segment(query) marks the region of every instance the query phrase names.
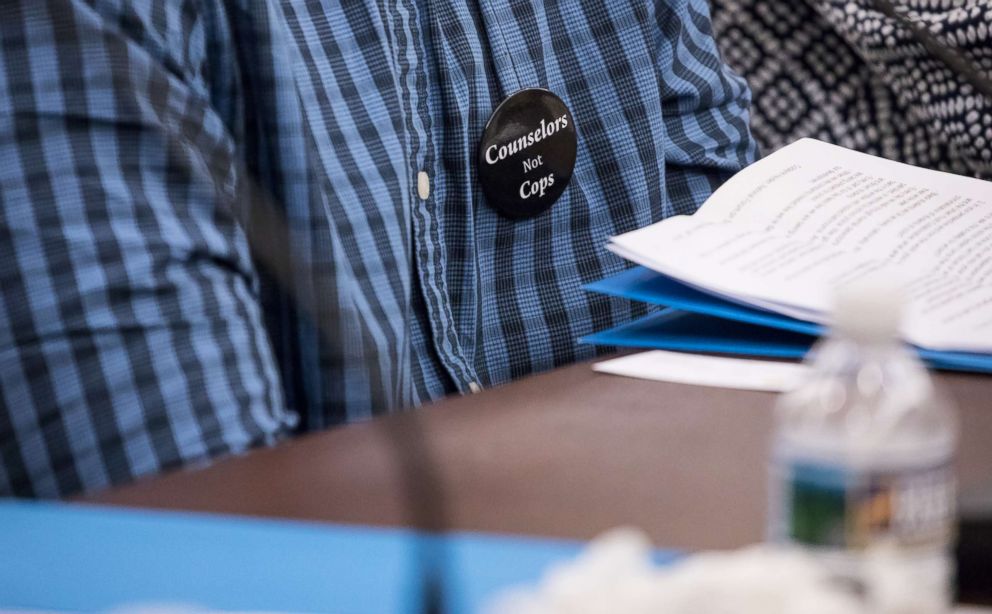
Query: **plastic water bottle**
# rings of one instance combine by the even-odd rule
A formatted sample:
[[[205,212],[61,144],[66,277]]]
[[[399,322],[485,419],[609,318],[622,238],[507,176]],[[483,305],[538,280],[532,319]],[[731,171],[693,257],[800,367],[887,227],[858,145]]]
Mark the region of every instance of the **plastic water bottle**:
[[[837,577],[863,594],[873,612],[941,612],[949,609],[953,572],[951,559],[955,522],[955,485],[952,462],[957,440],[956,414],[948,402],[935,388],[930,376],[913,351],[899,341],[901,298],[898,288],[877,280],[844,288],[837,294],[832,332],[815,346],[807,361],[812,369],[797,389],[780,396],[770,468],[771,497],[768,529],[770,540],[802,546],[817,555]]]

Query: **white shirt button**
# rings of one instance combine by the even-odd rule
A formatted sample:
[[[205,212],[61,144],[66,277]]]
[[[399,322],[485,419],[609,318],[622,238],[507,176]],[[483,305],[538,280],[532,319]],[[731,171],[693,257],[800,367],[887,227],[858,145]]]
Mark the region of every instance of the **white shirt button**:
[[[468,384],[468,387],[471,393],[475,394],[481,392],[483,387],[478,383],[473,381]]]
[[[421,200],[427,200],[430,195],[430,179],[427,173],[423,171],[420,171],[417,176],[417,188],[418,194]]]

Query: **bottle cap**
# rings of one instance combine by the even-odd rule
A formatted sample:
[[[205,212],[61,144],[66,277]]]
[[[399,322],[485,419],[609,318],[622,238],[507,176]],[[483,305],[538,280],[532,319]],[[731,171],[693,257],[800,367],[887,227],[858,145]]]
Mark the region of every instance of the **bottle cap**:
[[[859,341],[885,341],[898,338],[899,334],[904,297],[903,285],[892,277],[877,275],[871,275],[843,285],[836,290],[834,304],[834,328],[842,334]]]

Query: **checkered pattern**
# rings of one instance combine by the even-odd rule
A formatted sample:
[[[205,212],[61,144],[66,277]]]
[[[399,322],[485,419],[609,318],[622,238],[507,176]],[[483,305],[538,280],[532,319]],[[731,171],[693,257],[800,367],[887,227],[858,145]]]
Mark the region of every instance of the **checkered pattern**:
[[[926,47],[910,27],[925,27],[940,45],[960,56],[987,80],[992,78],[992,3],[987,0],[892,0],[711,0],[714,26],[726,62],[748,79],[756,100],[751,114],[753,135],[766,154],[803,137],[812,137],[875,155],[915,165],[992,180],[992,96],[982,94],[963,71]],[[902,20],[887,16],[880,7],[891,3]]]
[[[592,355],[575,338],[642,315],[638,307],[580,291],[581,284],[622,269],[624,263],[601,249],[608,237],[697,207],[713,188],[755,156],[747,124],[748,89],[724,66],[714,48],[705,1],[507,0],[382,0],[378,2],[291,0],[22,0],[0,5],[0,494],[55,496],[96,488],[276,440],[288,431],[324,428],[560,365]],[[572,183],[549,213],[522,222],[502,218],[486,205],[473,167],[478,140],[488,115],[509,93],[532,86],[547,87],[566,101],[577,125],[579,152]],[[417,174],[423,170],[432,179],[429,199],[417,197]]]

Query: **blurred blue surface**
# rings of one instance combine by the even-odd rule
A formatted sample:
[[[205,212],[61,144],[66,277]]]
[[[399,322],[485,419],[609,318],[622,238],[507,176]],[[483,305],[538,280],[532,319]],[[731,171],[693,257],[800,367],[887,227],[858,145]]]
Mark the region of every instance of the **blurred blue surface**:
[[[255,519],[0,500],[0,608],[89,611],[104,610],[128,604],[180,604],[224,610],[265,610],[375,614],[419,611],[418,561],[429,555],[443,555],[447,612],[476,612],[495,593],[510,586],[535,582],[550,564],[566,561],[582,548],[581,542],[463,533],[434,538],[406,530]],[[659,552],[658,561],[672,560],[674,553]]]

